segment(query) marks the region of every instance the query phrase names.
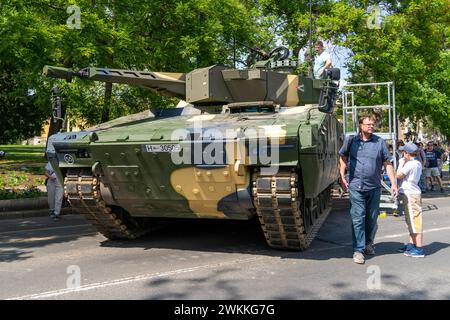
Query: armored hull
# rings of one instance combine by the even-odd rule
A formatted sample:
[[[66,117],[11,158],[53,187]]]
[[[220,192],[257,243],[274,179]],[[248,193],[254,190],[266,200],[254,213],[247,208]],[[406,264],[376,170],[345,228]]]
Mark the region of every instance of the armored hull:
[[[99,227],[99,231],[109,238],[133,238],[147,231],[146,218],[179,218],[246,219],[258,214],[269,244],[276,247],[302,249],[307,246],[306,237],[319,222],[329,205],[330,187],[338,175],[338,150],[342,133],[340,124],[333,115],[321,113],[310,106],[283,108],[273,112],[249,113],[230,113],[180,116],[143,122],[89,132],[72,134],[73,138],[55,139],[53,143],[55,150],[54,158],[65,186],[65,191],[72,206]]]

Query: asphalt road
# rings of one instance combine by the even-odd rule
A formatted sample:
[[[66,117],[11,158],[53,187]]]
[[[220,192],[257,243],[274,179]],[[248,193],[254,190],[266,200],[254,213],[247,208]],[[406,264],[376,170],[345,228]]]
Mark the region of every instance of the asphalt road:
[[[347,200],[335,200],[332,211],[308,250],[303,252],[276,251],[267,247],[256,220],[250,221],[206,221],[194,220],[176,222],[138,241],[109,241],[99,234],[81,216],[69,215],[56,223],[45,217],[0,221],[0,299],[212,299],[450,299],[450,250],[449,246],[450,222],[450,198],[447,191],[445,195],[439,193],[427,194],[423,201],[425,230],[426,258],[410,258],[395,252],[407,238],[407,228],[403,217],[388,216],[380,220],[376,243],[377,255],[367,260],[365,266],[352,263],[351,234]]]

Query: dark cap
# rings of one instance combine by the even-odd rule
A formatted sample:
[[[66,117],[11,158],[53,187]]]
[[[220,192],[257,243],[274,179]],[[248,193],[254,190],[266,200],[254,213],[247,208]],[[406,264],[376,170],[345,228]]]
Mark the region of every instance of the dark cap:
[[[410,154],[416,153],[418,151],[418,147],[413,142],[409,142],[399,148],[400,151],[405,151],[409,153]]]

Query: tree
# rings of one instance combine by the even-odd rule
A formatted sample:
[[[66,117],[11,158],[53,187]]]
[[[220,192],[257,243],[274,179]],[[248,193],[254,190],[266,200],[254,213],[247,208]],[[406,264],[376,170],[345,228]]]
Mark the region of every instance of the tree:
[[[1,125],[2,131],[0,135],[0,144],[14,143],[32,136],[40,134],[42,123],[47,117],[43,115],[36,106],[36,98],[32,92],[28,92],[28,88],[17,81],[17,79],[8,69],[4,69],[0,75],[0,112],[2,120]]]
[[[219,63],[232,65],[234,53],[238,58],[248,50],[234,45],[235,41],[252,45],[269,38],[265,20],[254,1],[222,0],[156,0],[144,2],[132,0],[113,1],[85,0],[70,2],[59,0],[4,0],[0,4],[0,70],[10,70],[9,76],[18,86],[35,90],[34,106],[43,115],[50,115],[50,88],[58,84],[69,115],[85,121],[89,125],[153,107],[173,106],[175,101],[142,89],[113,85],[111,92],[105,96],[104,85],[76,80],[68,86],[64,81],[44,79],[41,75],[42,67],[47,64],[78,69],[89,66],[144,70],[187,72],[194,68]],[[74,11],[67,11],[69,4],[76,4],[80,10],[80,28],[73,28]],[[20,115],[19,105],[12,103],[6,108]],[[3,87],[6,94],[20,95],[19,91],[10,92],[10,87]],[[33,121],[42,123],[42,116],[26,120]]]
[[[349,49],[352,53],[348,65],[351,76],[350,81],[354,83],[363,82],[382,82],[391,80],[395,81],[398,112],[404,118],[428,120],[444,134],[449,136],[450,110],[448,103],[450,96],[450,81],[448,64],[450,31],[449,26],[449,9],[447,0],[412,0],[399,2],[392,0],[382,1],[343,0],[339,1],[313,1],[313,17],[314,25],[313,40],[320,38]],[[265,10],[275,11],[283,23],[283,34],[292,46],[305,45],[309,27],[308,12],[305,7],[306,3],[296,3],[284,1],[263,0]],[[376,4],[380,6],[383,16],[381,27],[371,26],[367,23],[370,16],[368,7]],[[374,90],[363,98],[376,103],[384,98],[382,92]],[[362,105],[368,101],[361,101]]]

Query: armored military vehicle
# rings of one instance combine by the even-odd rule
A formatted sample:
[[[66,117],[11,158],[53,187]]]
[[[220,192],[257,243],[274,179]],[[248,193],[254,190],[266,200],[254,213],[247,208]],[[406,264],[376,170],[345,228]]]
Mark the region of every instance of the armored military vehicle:
[[[326,79],[318,80],[291,74],[297,63],[287,58],[286,48],[276,48],[271,54],[248,69],[238,70],[219,65],[196,69],[187,73],[153,72],[90,67],[78,71],[48,66],[44,67],[44,75],[70,80],[74,77],[87,80],[126,84],[143,87],[186,100],[185,107],[168,109],[132,119],[104,124],[82,132],[59,133],[51,137],[47,153],[64,187],[65,193],[72,207],[94,224],[103,235],[110,239],[133,239],[148,232],[157,220],[171,218],[232,219],[245,220],[257,215],[268,244],[274,248],[302,250],[308,246],[329,211],[330,190],[338,175],[338,149],[341,143],[342,128],[333,114],[339,69],[328,69]]]

